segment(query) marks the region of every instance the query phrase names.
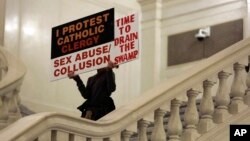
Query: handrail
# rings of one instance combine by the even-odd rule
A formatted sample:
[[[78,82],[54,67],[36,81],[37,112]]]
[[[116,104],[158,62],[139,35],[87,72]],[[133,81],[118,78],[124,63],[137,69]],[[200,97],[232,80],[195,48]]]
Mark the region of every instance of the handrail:
[[[148,91],[143,95],[132,101],[128,104],[123,106],[107,115],[98,121],[94,122],[86,119],[83,119],[59,113],[42,113],[29,116],[21,119],[16,122],[0,132],[0,138],[9,141],[16,140],[14,141],[25,140],[33,140],[37,138],[40,134],[49,129],[54,130],[54,129],[67,131],[91,137],[101,137],[103,138],[118,134],[122,131],[129,125],[134,122],[136,122],[142,118],[150,112],[152,112],[162,106],[163,104],[168,103],[172,100],[179,96],[183,96],[182,92],[187,90],[191,88],[195,85],[200,83],[207,79],[213,75],[221,71],[226,67],[244,58],[247,58],[250,52],[250,38],[241,41],[216,54],[209,58],[202,61],[197,65],[189,70],[177,76],[167,80],[163,82],[149,91]]]
[[[0,82],[0,96],[4,95],[7,91],[8,92],[21,83],[24,76],[26,72],[26,69],[23,63],[18,59],[14,56],[9,53],[2,47],[0,47],[0,53],[1,53],[3,57],[2,57],[7,65],[7,72],[3,79]]]

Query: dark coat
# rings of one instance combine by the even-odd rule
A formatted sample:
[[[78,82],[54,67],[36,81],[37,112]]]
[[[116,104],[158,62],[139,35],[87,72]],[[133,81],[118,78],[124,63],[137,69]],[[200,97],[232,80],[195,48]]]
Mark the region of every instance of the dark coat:
[[[86,88],[80,77],[77,75],[74,79],[77,83],[78,88],[82,96],[82,97],[87,100],[81,105],[77,108],[82,112],[82,117],[84,117],[86,113],[87,110],[91,110],[93,114],[92,115],[92,120],[97,120],[115,109],[115,106],[110,94],[116,90],[115,77],[114,73],[113,73],[112,69],[108,69],[101,72],[99,72],[95,75],[89,78],[87,82]]]

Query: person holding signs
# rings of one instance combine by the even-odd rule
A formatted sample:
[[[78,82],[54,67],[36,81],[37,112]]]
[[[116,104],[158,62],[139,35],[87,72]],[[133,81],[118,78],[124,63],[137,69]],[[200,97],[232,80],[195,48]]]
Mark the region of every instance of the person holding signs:
[[[115,109],[115,106],[112,98],[110,97],[112,93],[116,90],[115,75],[112,69],[114,68],[118,68],[118,65],[114,64],[113,62],[109,62],[107,66],[108,67],[102,68],[97,70],[97,74],[93,76],[88,78],[87,85],[85,86],[79,75],[75,75],[74,72],[69,73],[68,76],[70,79],[74,79],[76,82],[79,90],[82,96],[82,97],[87,100],[81,105],[78,108],[82,113],[81,117],[93,120],[97,120]]]

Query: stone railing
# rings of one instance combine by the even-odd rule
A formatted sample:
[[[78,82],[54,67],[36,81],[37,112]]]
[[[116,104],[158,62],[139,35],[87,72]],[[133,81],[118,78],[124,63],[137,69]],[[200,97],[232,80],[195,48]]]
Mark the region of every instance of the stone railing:
[[[248,62],[248,57],[250,54],[250,39],[245,39],[205,60],[186,72],[165,81],[136,99],[114,111],[104,117],[98,121],[92,121],[85,119],[78,118],[58,113],[40,113],[25,117],[21,119],[4,129],[0,133],[0,139],[6,141],[78,141],[82,140],[91,141],[129,141],[132,134],[137,133],[136,141],[148,141],[147,130],[148,125],[153,121],[154,125],[150,141],[187,141],[202,140],[202,135],[208,133],[209,130],[225,122],[228,118],[240,115],[239,113],[246,111],[249,105],[250,75],[245,72],[245,66]],[[183,121],[180,114],[180,107],[184,102],[185,100],[186,106]],[[163,118],[166,113],[170,115],[168,119],[167,130],[164,129],[164,122]],[[197,98],[201,99],[200,103],[197,107],[196,102]],[[229,79],[232,82],[229,85]],[[247,89],[245,85],[246,81]]]
[[[1,129],[9,125],[15,121],[21,118],[20,108],[19,110],[20,99],[18,93],[19,93],[21,84],[26,71],[24,66],[19,60],[9,53],[2,47],[0,45],[0,97],[0,129]]]

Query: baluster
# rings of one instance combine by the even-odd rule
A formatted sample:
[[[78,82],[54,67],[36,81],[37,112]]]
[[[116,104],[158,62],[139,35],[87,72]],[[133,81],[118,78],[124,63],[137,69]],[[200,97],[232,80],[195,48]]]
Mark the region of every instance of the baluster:
[[[57,130],[52,130],[51,133],[51,141],[57,141]]]
[[[75,141],[75,135],[71,133],[69,133],[69,137],[68,141]]]
[[[232,99],[232,100],[229,106],[229,112],[232,114],[238,114],[238,113],[246,108],[246,105],[244,105],[243,98],[243,97],[245,93],[245,88],[243,76],[243,71],[245,67],[244,65],[237,63],[235,63],[234,66],[234,78],[231,89],[230,95]]]
[[[197,131],[197,127],[196,127],[199,121],[199,116],[196,104],[196,97],[198,96],[199,92],[191,89],[187,91],[188,101],[186,110],[184,116],[185,127],[184,132],[182,136],[182,141],[194,141],[200,136]]]
[[[138,123],[138,141],[148,141],[147,134],[147,128],[150,123],[149,121],[143,120],[139,120]]]
[[[182,133],[182,124],[180,116],[180,109],[181,101],[175,99],[171,101],[171,111],[170,116],[168,122],[168,129],[167,127],[168,136],[169,140],[167,141],[180,141],[180,137]]]
[[[228,111],[228,106],[230,102],[229,89],[226,82],[227,82],[228,76],[229,78],[230,73],[229,73],[222,71],[218,73],[219,83],[218,90],[217,88],[217,93],[215,97],[216,109],[215,108],[213,119],[215,123],[223,123],[228,116],[230,115]]]
[[[16,97],[14,96],[14,92],[12,91],[7,94],[6,95],[7,98],[9,99],[8,102],[9,117],[8,122],[10,124],[17,120],[18,118],[19,120],[20,115],[18,115],[19,108],[18,107],[16,101]]]
[[[166,141],[166,133],[164,127],[163,118],[166,112],[165,111],[161,109],[157,109],[154,114],[154,126],[151,139],[153,141]]]
[[[6,128],[5,127],[9,124],[7,123],[9,115],[8,114],[8,110],[9,112],[8,107],[8,98],[7,100],[6,96],[0,96],[0,129]]]
[[[14,90],[13,96],[14,98],[14,103],[16,107],[16,111],[17,110],[15,114],[16,118],[19,119],[22,117],[20,109],[20,106],[21,102],[19,94],[20,90],[20,86],[18,87]]]
[[[15,98],[16,96],[16,100],[18,107],[21,103],[21,100],[19,94],[21,87],[21,85],[20,85],[16,87],[14,91],[14,95],[16,95]]]
[[[204,134],[205,133],[214,126],[213,119],[212,121],[214,109],[214,105],[211,92],[211,89],[214,83],[214,82],[207,80],[203,82],[203,87],[204,91],[202,99],[200,105],[200,114],[201,118],[198,125],[198,130],[200,134]]]
[[[8,114],[9,112],[8,124],[12,124],[10,123],[14,122],[14,114],[16,111],[16,107],[14,105],[14,101],[13,103],[14,99],[13,96],[13,92],[8,92],[10,93],[6,94],[6,98],[8,99],[8,111],[9,109]]]
[[[129,141],[131,136],[133,133],[133,132],[126,130],[122,132],[122,141]]]

